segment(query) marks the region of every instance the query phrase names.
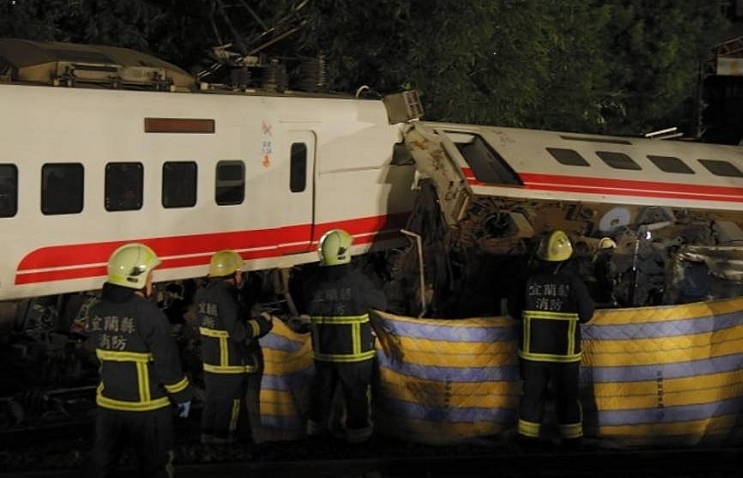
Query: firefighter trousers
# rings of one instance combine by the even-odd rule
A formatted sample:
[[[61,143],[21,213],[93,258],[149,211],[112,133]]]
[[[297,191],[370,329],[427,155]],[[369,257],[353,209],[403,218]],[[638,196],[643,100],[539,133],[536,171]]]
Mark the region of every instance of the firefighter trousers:
[[[346,408],[346,418],[345,427],[349,430],[358,430],[371,428],[370,415],[370,400],[369,393],[374,361],[370,359],[359,362],[347,363],[335,363],[315,360],[315,374],[311,383],[310,396],[309,419],[315,423],[327,425],[331,409],[333,396],[336,386],[340,385]]]
[[[545,408],[548,398],[548,387],[551,383],[554,388],[556,417],[560,434],[563,438],[570,439],[580,438],[582,434],[582,415],[580,401],[579,378],[580,362],[565,363],[547,362],[542,362],[520,359],[520,370],[523,383],[523,393],[520,401],[518,431],[520,435],[533,438],[539,438]]]
[[[128,446],[132,447],[136,454],[139,467],[139,477],[169,478],[173,476],[173,452],[174,446],[173,411],[170,406],[150,411],[120,411],[98,407],[95,425],[95,440],[92,453],[92,464],[91,477],[102,478],[113,476],[122,452]]]
[[[221,441],[233,441],[237,439],[248,439],[250,435],[250,425],[247,412],[246,402],[249,374],[245,373],[233,374],[220,374],[204,372],[205,395],[201,421],[201,434],[216,438]]]

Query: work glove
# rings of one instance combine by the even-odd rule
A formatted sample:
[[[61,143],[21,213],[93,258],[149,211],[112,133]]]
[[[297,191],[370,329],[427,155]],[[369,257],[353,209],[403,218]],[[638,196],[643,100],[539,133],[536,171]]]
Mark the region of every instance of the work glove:
[[[178,408],[178,416],[181,418],[187,418],[189,414],[191,405],[191,401],[185,401],[187,402],[182,402],[177,404]]]
[[[253,331],[253,335],[256,339],[264,336],[270,332],[273,326],[273,317],[269,313],[265,312],[261,312],[259,315],[248,321],[249,325]]]

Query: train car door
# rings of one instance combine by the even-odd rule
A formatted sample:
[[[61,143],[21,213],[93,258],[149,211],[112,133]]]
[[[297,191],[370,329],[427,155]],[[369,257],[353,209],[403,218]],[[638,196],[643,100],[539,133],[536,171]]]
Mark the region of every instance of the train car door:
[[[284,125],[287,130],[285,142],[282,149],[283,163],[288,165],[288,173],[285,177],[288,184],[284,185],[288,190],[288,201],[284,206],[284,210],[279,213],[286,217],[280,235],[280,249],[283,254],[291,254],[309,251],[312,243],[314,220],[314,178],[316,139],[314,131],[303,129],[293,129],[291,125]]]

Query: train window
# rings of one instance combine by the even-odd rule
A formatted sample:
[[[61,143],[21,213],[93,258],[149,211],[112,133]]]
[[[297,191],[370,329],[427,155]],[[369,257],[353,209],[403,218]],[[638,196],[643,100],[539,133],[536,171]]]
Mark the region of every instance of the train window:
[[[662,156],[648,155],[647,158],[661,170],[665,172],[671,173],[694,174],[694,171],[686,164],[678,158],[674,157]]]
[[[575,166],[590,166],[590,164],[577,152],[573,150],[560,148],[545,148],[559,163],[566,165]]]
[[[225,160],[217,162],[215,200],[218,205],[234,205],[243,203],[245,193],[245,169],[243,161],[229,160]]]
[[[727,161],[706,159],[699,159],[698,161],[708,170],[713,174],[718,176],[737,177],[743,177],[743,173],[735,166]]]
[[[162,172],[162,204],[164,208],[177,208],[192,207],[196,205],[197,191],[197,166],[196,162],[188,161],[182,162],[164,162]]]
[[[307,145],[304,143],[293,143],[291,146],[290,173],[290,188],[291,192],[303,192],[306,188],[307,162]]]
[[[501,155],[496,152],[480,135],[469,133],[446,131],[447,136],[456,146],[460,153],[471,168],[477,180],[491,184],[513,184],[518,185],[522,184],[517,176]]]
[[[70,214],[82,212],[83,207],[84,179],[84,169],[81,163],[47,163],[42,166],[41,210],[43,214],[48,215]]]
[[[12,164],[0,164],[0,217],[12,217],[16,215],[17,211],[17,196],[18,176],[17,167]]]
[[[613,152],[601,151],[597,151],[596,154],[600,158],[609,166],[616,169],[633,170],[641,170],[641,167],[628,156],[626,154]]]
[[[143,201],[143,167],[142,163],[136,162],[116,162],[106,164],[105,173],[105,209],[108,211],[116,211],[137,210],[141,209]]]

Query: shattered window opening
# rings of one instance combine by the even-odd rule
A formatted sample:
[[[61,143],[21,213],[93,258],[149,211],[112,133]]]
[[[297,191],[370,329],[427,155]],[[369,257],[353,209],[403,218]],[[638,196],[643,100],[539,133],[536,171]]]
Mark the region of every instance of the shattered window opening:
[[[475,134],[450,131],[444,132],[455,145],[460,153],[471,168],[477,180],[491,184],[499,184],[522,185],[522,182],[500,154],[494,149],[479,135]]]

